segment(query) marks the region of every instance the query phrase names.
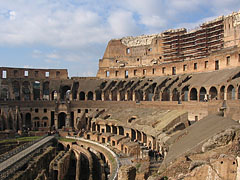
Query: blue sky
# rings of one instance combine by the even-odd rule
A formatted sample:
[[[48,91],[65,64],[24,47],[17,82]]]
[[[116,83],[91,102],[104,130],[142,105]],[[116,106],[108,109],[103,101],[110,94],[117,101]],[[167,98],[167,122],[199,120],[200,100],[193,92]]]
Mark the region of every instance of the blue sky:
[[[159,33],[165,30],[184,27],[191,29],[196,27],[205,21],[210,20],[222,15],[226,15],[240,10],[240,5],[239,0],[0,0],[0,66],[39,68],[67,68],[70,76],[96,76],[98,65],[98,60],[102,58],[105,49],[109,40],[115,38],[120,38],[126,36],[135,36],[145,34]]]

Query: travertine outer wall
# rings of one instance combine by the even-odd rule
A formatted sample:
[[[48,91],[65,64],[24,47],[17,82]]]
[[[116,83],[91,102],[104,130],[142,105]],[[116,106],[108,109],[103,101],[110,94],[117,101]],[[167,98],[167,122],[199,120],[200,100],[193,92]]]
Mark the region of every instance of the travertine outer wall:
[[[238,66],[239,52],[240,36],[240,12],[236,13],[233,13],[227,16],[221,16],[213,20],[204,23],[194,30],[188,31],[184,28],[165,31],[159,34],[136,36],[138,37],[124,37],[121,39],[114,39],[109,42],[104,54],[103,58],[99,60],[99,68],[97,77],[104,78],[125,78],[132,77],[155,76],[162,76],[198,72],[210,71],[228,68],[231,66]],[[230,53],[235,49],[237,50],[236,54]],[[226,61],[225,59],[229,57],[231,58]]]

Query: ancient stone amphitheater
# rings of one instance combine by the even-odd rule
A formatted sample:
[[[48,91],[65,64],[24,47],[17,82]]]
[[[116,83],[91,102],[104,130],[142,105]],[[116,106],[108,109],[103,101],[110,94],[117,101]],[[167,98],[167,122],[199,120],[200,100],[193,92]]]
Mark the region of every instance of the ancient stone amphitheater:
[[[159,34],[114,39],[109,42],[102,59],[99,60],[99,69],[96,77],[68,77],[67,69],[37,69],[0,67],[1,76],[0,81],[0,140],[18,135],[35,135],[44,136],[42,140],[18,149],[6,152],[0,156],[0,170],[2,179],[91,179],[95,180],[108,179],[157,179],[184,179],[188,180],[219,179],[236,180],[240,179],[240,124],[240,11],[204,23],[198,28],[191,31],[184,29],[167,30]],[[12,164],[6,165],[7,156],[16,160]],[[44,139],[46,133],[51,134],[55,133],[54,138]]]

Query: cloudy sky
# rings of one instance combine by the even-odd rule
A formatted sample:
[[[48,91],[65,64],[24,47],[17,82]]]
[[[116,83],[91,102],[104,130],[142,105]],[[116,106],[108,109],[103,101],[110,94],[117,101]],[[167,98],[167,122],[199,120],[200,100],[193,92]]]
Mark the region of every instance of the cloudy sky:
[[[67,68],[70,76],[95,76],[98,68],[98,60],[102,57],[108,41],[113,38],[120,38],[126,36],[135,36],[145,34],[159,33],[170,28],[177,28],[184,27],[191,29],[208,20],[240,10],[240,5],[239,0],[0,0],[0,66],[16,67],[43,68]]]

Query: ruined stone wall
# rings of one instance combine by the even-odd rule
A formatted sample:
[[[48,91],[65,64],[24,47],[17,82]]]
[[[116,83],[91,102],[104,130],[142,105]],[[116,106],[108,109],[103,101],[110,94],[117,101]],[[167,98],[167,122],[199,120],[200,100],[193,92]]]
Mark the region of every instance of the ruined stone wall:
[[[240,37],[239,35],[240,31],[240,12],[228,15],[227,17],[221,16],[211,21],[204,23],[198,28],[188,32],[184,29],[168,30],[160,34],[152,35],[147,35],[135,37],[126,37],[119,39],[111,40],[106,49],[104,56],[99,62],[99,69],[97,77],[104,78],[123,78],[132,77],[155,76],[161,76],[173,74],[178,74],[194,72],[202,72],[211,70],[228,68],[232,66],[239,66],[238,62],[239,60],[239,51],[235,54],[226,54],[224,50],[230,48],[237,46],[239,47]],[[226,59],[229,55],[231,59],[231,63],[226,63]],[[197,62],[197,66],[193,64]],[[214,61],[220,61],[217,63]]]

